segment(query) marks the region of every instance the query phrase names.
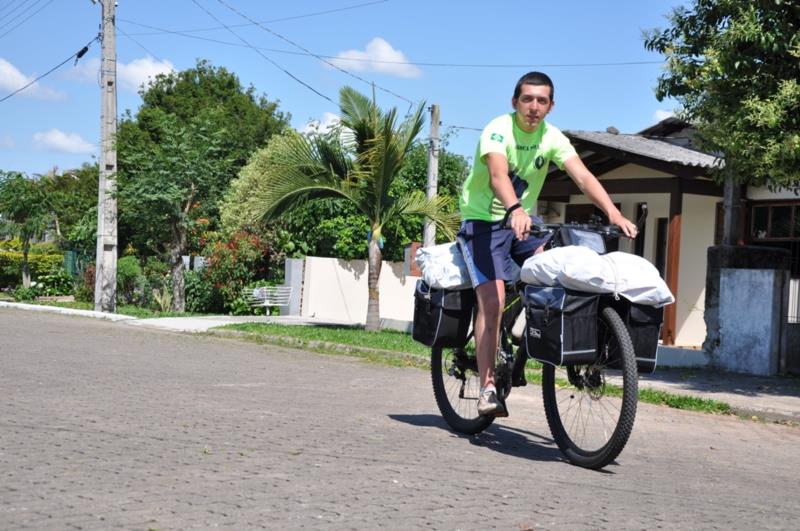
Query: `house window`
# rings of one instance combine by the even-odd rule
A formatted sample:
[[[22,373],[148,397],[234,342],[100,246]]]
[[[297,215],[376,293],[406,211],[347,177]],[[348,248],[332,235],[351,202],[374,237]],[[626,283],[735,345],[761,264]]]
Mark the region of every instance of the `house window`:
[[[749,245],[776,247],[787,249],[790,253],[790,271],[792,278],[796,279],[800,278],[800,201],[774,201],[753,203],[749,209],[748,229]]]
[[[754,242],[765,241],[783,241],[800,240],[800,202],[784,202],[782,203],[755,203],[750,210],[750,240]]]

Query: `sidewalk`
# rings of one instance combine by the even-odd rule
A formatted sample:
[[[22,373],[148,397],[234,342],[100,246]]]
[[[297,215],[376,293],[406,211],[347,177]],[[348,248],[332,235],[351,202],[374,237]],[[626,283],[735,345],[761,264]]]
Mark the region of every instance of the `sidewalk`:
[[[704,368],[660,368],[653,375],[642,375],[639,382],[640,388],[644,387],[667,391],[671,393],[716,400],[729,404],[736,414],[747,417],[755,416],[766,421],[800,423],[800,377],[763,377],[717,371]],[[128,316],[29,304],[0,302],[0,308],[6,307],[23,310],[49,312],[112,320],[126,325],[179,332],[200,333],[213,332],[213,328],[233,323],[269,321],[278,324],[311,325],[353,325],[347,321],[336,322],[291,316],[223,316],[175,317],[151,319],[138,319]]]

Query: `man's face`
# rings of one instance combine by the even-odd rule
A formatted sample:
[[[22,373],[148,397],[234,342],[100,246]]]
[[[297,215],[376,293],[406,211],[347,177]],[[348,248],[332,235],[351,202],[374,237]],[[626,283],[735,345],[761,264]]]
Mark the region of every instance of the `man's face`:
[[[512,98],[512,105],[516,112],[517,124],[525,131],[531,132],[537,128],[551,110],[554,104],[551,98],[551,90],[549,86],[543,85],[537,85],[525,84],[521,86],[520,94],[518,98]]]

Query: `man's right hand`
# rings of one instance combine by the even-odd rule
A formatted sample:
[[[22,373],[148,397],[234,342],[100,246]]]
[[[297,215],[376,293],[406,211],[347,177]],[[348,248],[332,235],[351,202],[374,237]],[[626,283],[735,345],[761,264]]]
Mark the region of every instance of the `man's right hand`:
[[[523,208],[517,208],[512,212],[508,222],[508,224],[517,239],[523,241],[528,238],[531,225],[531,218],[525,211]]]

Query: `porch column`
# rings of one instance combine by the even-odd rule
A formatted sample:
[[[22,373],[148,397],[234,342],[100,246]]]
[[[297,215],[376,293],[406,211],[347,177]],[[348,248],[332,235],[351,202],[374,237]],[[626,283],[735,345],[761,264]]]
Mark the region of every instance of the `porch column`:
[[[680,179],[676,179],[676,187],[670,192],[670,212],[667,243],[666,284],[677,300],[674,304],[666,306],[664,314],[664,322],[661,337],[664,345],[674,345],[676,337],[676,323],[680,253],[682,201],[683,192]]]

